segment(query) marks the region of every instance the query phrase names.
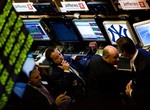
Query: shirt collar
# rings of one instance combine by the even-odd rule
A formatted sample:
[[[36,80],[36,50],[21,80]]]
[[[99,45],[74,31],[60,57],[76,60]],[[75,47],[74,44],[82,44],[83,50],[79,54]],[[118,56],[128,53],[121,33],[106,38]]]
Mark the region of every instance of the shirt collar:
[[[138,49],[136,49],[136,52],[130,61],[130,66],[133,66],[134,64],[134,62],[138,54]]]

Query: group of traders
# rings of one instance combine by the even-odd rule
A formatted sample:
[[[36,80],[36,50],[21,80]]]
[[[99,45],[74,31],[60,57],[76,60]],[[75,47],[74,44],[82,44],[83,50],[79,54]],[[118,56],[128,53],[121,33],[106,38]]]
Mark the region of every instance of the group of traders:
[[[76,57],[69,57],[63,56],[61,52],[58,49],[50,47],[46,49],[45,54],[46,59],[50,62],[50,68],[45,72],[47,73],[40,72],[38,65],[36,65],[34,69],[30,72],[28,80],[27,85],[24,92],[22,97],[19,102],[20,106],[19,110],[29,110],[33,109],[38,110],[95,110],[149,110],[150,108],[150,100],[149,102],[150,96],[150,53],[142,48],[137,48],[131,39],[127,37],[121,37],[116,41],[117,45],[117,48],[111,45],[108,45],[103,49],[102,56],[98,54],[92,54],[92,57],[90,57],[90,61],[86,60],[84,62],[88,61],[88,64],[82,62],[83,61],[76,60]],[[117,67],[119,60],[119,52],[125,57],[130,59],[131,72],[126,74],[131,74],[127,81],[125,81],[125,87],[122,80],[122,71],[118,71]],[[43,77],[49,84],[45,86],[42,82]]]

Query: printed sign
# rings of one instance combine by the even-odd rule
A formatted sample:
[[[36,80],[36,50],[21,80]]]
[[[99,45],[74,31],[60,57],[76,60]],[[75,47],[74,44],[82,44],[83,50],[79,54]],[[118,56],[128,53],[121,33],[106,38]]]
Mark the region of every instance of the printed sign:
[[[70,11],[88,11],[89,10],[85,2],[86,1],[71,1],[67,2],[61,2],[62,6],[63,6],[63,10]]]
[[[18,12],[32,12],[35,11],[33,12],[37,11],[34,7],[32,2],[28,3],[30,2],[25,2],[23,3],[13,3],[13,5],[14,9]]]
[[[139,9],[137,10],[144,9],[149,9],[149,6],[147,2],[145,1],[147,0],[119,0],[119,2],[123,10],[135,10]]]

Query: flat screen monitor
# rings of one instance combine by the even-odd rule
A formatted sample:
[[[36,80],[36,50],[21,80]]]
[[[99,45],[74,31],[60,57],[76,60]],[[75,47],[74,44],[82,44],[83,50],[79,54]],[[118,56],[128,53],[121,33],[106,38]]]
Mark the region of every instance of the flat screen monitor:
[[[119,21],[121,20],[118,21],[104,21],[103,24],[106,31],[109,39],[112,45],[116,45],[116,40],[121,37],[129,37],[132,41],[133,39],[133,41],[136,45],[137,41],[134,35],[129,23],[127,22],[129,21],[123,20]]]
[[[49,35],[49,30],[45,24],[43,23],[41,19],[26,19],[24,20],[23,21],[23,22],[25,26],[28,31],[32,36],[34,39],[34,41],[50,41],[51,39]]]
[[[137,22],[133,24],[133,26],[135,30],[135,32],[136,32],[138,37],[141,44],[141,46],[146,47],[146,46],[150,46],[150,20],[144,20],[146,21]]]
[[[27,56],[27,57],[23,65],[22,70],[29,78],[29,73],[34,69],[35,65],[35,61],[32,54],[30,52]]]
[[[80,41],[75,31],[74,30],[72,25],[71,22],[63,20],[53,20],[49,22],[50,27],[51,27],[53,32],[56,37],[56,39],[60,42],[64,43],[67,42],[65,43],[75,42],[79,42]]]
[[[90,11],[94,13],[107,13],[110,12],[108,13],[113,12],[115,11],[115,9],[111,3],[109,2],[111,1],[105,0],[100,0],[96,1],[93,1],[87,2],[87,6],[88,6]]]
[[[96,22],[95,19],[73,19],[73,22],[76,28],[80,34],[82,38],[83,41],[105,41],[105,38],[102,32]]]

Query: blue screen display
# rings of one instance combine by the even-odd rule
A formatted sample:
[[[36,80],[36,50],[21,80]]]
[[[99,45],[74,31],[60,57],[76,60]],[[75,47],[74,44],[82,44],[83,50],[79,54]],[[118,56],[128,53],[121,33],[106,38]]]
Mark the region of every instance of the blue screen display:
[[[133,26],[135,30],[142,45],[143,46],[150,46],[150,20],[145,20],[147,21],[143,21],[136,23],[134,23]]]
[[[48,34],[45,29],[45,28],[41,23],[40,19],[29,19],[27,20],[23,20],[23,22],[26,28],[30,34],[31,34],[35,41],[47,40],[51,40]]]
[[[76,33],[75,32],[72,26],[69,22],[63,22],[57,21],[59,22],[55,21],[51,21],[53,22],[50,22],[50,26],[51,26],[53,31],[57,38],[60,42],[79,42],[79,40]]]

